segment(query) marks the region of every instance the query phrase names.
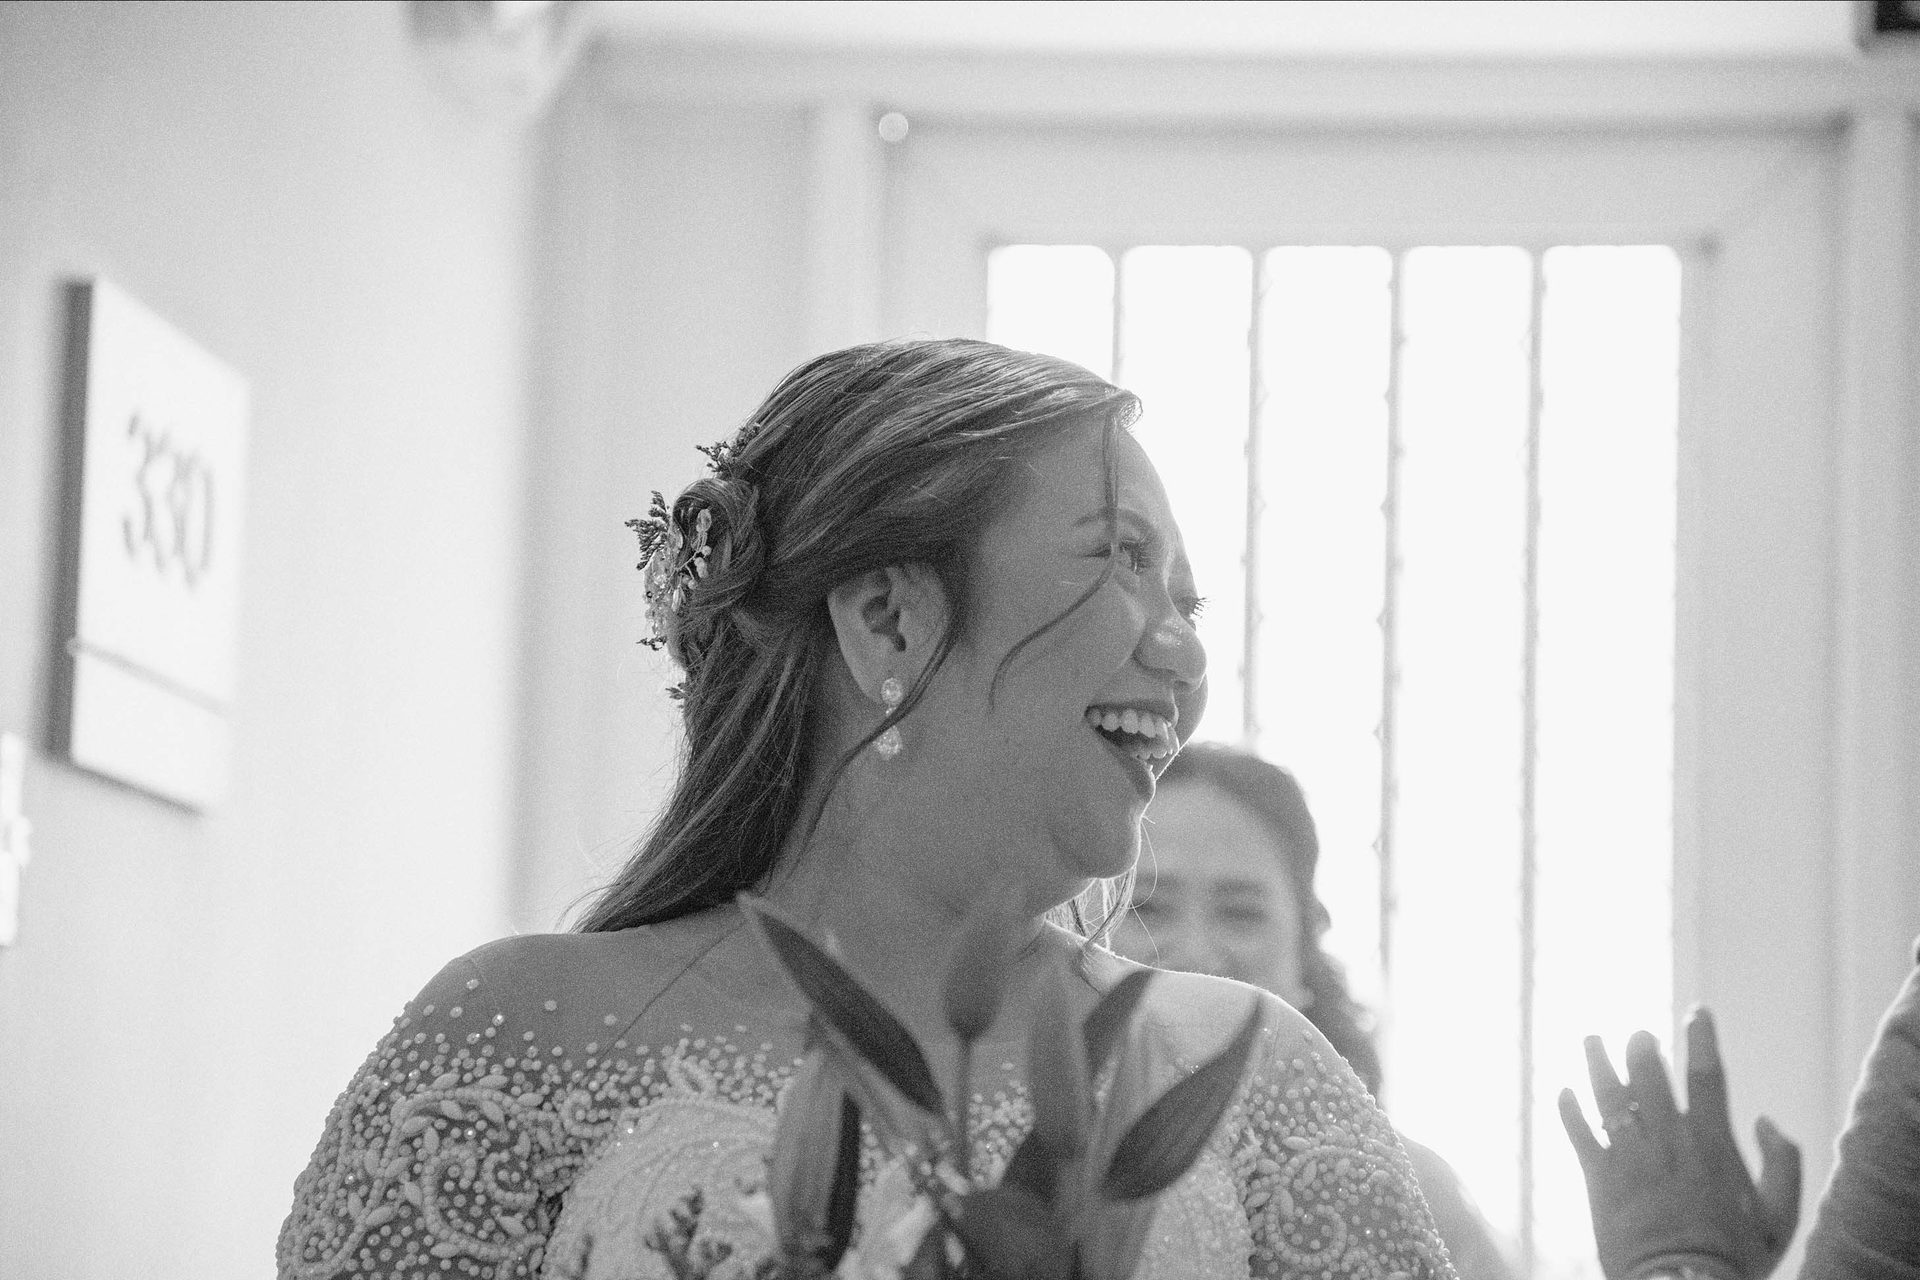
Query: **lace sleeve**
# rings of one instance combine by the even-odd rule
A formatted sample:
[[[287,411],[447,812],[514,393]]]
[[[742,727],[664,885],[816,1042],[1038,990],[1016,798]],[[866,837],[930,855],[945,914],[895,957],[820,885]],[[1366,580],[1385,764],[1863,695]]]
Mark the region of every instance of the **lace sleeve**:
[[[362,1277],[462,1276],[498,1280],[535,1274],[563,1191],[579,1163],[578,1145],[547,1090],[533,1087],[515,1059],[509,1028],[470,957],[449,964],[409,1006],[359,1070],[332,1110],[310,1163],[295,1183],[295,1203],[278,1239],[280,1280]]]
[[[1252,1272],[1255,1277],[1308,1276],[1362,1280],[1452,1280],[1454,1273],[1396,1133],[1346,1063],[1293,1010],[1277,1007],[1263,1053],[1244,1094],[1232,1159],[1254,1241]]]
[[[1882,1021],[1856,1087],[1847,1123],[1837,1142],[1837,1162],[1820,1203],[1800,1274],[1807,1277],[1842,1277],[1846,1280],[1913,1280],[1920,1275],[1920,968],[1916,968]]]

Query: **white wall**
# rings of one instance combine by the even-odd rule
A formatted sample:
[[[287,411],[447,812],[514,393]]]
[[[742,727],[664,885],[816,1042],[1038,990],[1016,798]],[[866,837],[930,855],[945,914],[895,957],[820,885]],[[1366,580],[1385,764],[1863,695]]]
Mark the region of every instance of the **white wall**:
[[[636,643],[648,634],[628,517],[645,516],[652,489],[672,495],[701,473],[706,461],[693,448],[730,436],[782,374],[810,354],[804,329],[805,127],[798,109],[700,105],[639,109],[608,101],[589,87],[564,104],[556,120],[546,199],[554,213],[541,267],[539,408],[532,443],[525,790],[519,844],[527,852],[515,900],[516,924],[551,930],[584,890],[615,872],[653,816],[675,769],[678,715],[663,690],[676,679],[667,660]]]
[[[405,998],[446,958],[506,929],[522,520],[527,145],[518,127],[469,120],[419,74],[400,4],[8,4],[0,7],[0,724],[34,744],[25,800],[36,829],[19,945],[0,954],[0,1276],[256,1277],[270,1272],[275,1233],[330,1103]],[[97,273],[116,281],[252,380],[253,414],[232,796],[217,812],[197,817],[50,759],[57,583],[61,283]]]

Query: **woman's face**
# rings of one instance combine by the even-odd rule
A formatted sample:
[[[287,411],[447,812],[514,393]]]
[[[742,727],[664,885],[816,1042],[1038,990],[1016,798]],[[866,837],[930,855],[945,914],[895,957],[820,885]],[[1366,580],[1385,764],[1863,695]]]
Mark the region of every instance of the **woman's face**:
[[[1288,872],[1294,853],[1243,804],[1209,782],[1185,781],[1164,788],[1154,801],[1146,823],[1149,850],[1138,872],[1133,911],[1126,914],[1112,936],[1113,949],[1132,959],[1165,968],[1215,974],[1259,985],[1300,1008],[1309,997],[1302,976],[1303,913]]]
[[[1079,891],[1090,878],[1121,874],[1138,856],[1139,822],[1166,762],[1192,731],[1204,707],[1205,654],[1191,622],[1199,604],[1181,539],[1159,479],[1141,448],[1122,431],[1110,434],[1117,481],[1117,554],[1110,546],[1106,475],[1107,427],[1090,423],[1067,430],[1019,466],[1026,482],[986,532],[972,562],[971,612],[957,646],[904,726],[914,773],[937,784],[937,803],[974,831],[991,874],[1001,874],[993,851],[1044,850],[1019,854],[1034,906],[1053,905]],[[1107,567],[1114,553],[1111,579],[1077,609],[1067,612]],[[1050,623],[1056,624],[1016,652],[1001,671],[1007,654]]]

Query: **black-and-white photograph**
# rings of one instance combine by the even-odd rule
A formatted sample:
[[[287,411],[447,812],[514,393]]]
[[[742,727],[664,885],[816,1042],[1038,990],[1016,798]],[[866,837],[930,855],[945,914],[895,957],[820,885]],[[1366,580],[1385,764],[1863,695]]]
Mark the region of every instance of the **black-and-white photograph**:
[[[0,0],[0,1278],[61,1280],[1920,1280],[1920,5],[1904,0]]]

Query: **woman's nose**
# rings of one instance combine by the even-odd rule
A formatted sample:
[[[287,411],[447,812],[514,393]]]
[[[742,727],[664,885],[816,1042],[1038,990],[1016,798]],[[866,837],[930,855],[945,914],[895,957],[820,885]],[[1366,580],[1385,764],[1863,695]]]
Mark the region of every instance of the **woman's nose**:
[[[1138,659],[1150,669],[1169,673],[1182,690],[1196,689],[1205,677],[1207,661],[1205,648],[1192,621],[1180,614],[1169,602],[1169,607],[1157,618],[1150,621],[1137,647]]]

